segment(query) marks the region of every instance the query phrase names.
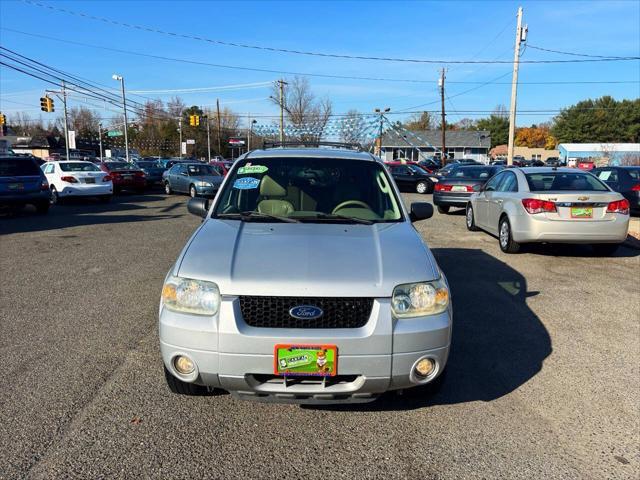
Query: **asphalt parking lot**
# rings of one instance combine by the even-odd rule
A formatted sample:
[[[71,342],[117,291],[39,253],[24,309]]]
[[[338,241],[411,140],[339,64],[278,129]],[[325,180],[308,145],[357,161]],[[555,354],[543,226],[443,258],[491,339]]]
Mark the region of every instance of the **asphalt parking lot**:
[[[5,371],[0,380],[0,478],[120,477],[187,478],[409,478],[423,479],[498,478],[639,478],[640,470],[640,250],[622,247],[614,258],[595,258],[587,247],[535,247],[515,256],[501,253],[496,239],[486,234],[466,232],[463,214],[438,215],[417,225],[451,283],[454,307],[454,336],[447,380],[439,395],[421,400],[391,393],[373,404],[319,408],[239,402],[226,395],[190,398],[170,394],[164,383],[156,329],[158,300],[164,276],[200,220],[186,213],[186,197],[151,194],[143,196],[120,196],[111,204],[86,203],[55,206],[47,217],[24,214],[0,217],[0,269],[3,278],[0,294],[0,350]],[[426,196],[406,195],[408,201]]]

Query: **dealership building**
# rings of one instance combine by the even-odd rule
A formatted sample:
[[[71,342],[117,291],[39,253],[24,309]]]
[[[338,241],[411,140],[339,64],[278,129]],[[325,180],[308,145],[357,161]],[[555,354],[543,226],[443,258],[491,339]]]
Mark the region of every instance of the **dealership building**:
[[[425,156],[439,156],[442,149],[442,134],[441,130],[401,131],[390,130],[383,134],[380,157],[386,161],[401,159],[416,161],[422,158],[420,152]],[[488,163],[491,143],[490,131],[460,130],[446,130],[445,135],[445,151],[448,158],[463,159],[461,158],[472,159],[484,163]]]
[[[640,159],[640,143],[562,143],[557,146],[560,158],[569,164],[581,159],[592,159],[596,160],[601,159],[607,163],[613,165],[618,165],[626,159]]]

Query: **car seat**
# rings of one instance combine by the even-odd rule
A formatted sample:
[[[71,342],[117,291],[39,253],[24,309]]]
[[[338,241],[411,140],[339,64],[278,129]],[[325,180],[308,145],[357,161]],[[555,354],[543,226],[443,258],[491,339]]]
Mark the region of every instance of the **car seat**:
[[[260,193],[261,199],[257,206],[257,211],[261,213],[282,216],[287,216],[293,212],[294,212],[294,207],[289,201],[281,199],[287,196],[287,192],[286,189],[269,176],[265,174],[260,184]]]

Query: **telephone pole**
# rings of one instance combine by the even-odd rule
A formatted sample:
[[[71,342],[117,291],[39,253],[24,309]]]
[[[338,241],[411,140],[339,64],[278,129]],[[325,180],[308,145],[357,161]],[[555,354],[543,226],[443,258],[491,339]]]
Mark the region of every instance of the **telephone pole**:
[[[517,91],[518,75],[520,51],[521,43],[526,40],[527,27],[522,28],[522,7],[519,6],[517,16],[517,24],[514,57],[513,69],[512,86],[510,108],[508,146],[507,165],[512,165],[513,163],[516,116]]]
[[[206,121],[207,131],[207,144],[208,162],[211,163],[211,157],[210,136],[210,125],[209,116],[208,114],[204,116],[204,117]]]
[[[70,161],[69,144],[68,122],[67,101],[67,95],[64,80],[61,84],[62,90],[63,107],[64,113],[64,125],[65,139],[66,159]]]
[[[445,99],[445,69],[442,67],[441,74],[439,81],[439,85],[441,94],[441,139],[442,147],[441,151],[442,159],[442,165],[445,166],[447,158],[446,157],[446,126]]]
[[[102,135],[102,131],[103,131],[102,127],[102,123],[99,123],[98,129],[99,131],[99,143],[100,155],[100,159],[103,160],[103,152]]]
[[[179,114],[181,115],[178,121],[179,123],[179,157],[181,160],[182,156],[182,112]]]
[[[218,148],[218,155],[222,156],[221,143],[221,123],[220,110],[219,99],[216,99],[217,117],[217,126]]]
[[[278,80],[279,88],[279,93],[280,115],[280,143],[284,142],[284,86],[289,84],[282,79]]]

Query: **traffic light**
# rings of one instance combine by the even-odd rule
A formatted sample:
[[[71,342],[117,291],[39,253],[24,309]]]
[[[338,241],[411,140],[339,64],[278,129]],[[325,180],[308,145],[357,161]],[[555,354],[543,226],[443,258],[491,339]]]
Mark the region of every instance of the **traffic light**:
[[[47,112],[54,112],[54,104],[53,99],[50,98],[45,96],[40,98],[41,108],[42,111]]]
[[[199,126],[200,124],[200,116],[198,115],[190,115],[189,120],[190,126]]]
[[[0,125],[5,125],[6,123],[6,115],[2,114],[0,114]]]

